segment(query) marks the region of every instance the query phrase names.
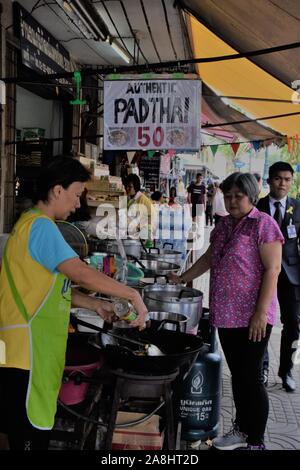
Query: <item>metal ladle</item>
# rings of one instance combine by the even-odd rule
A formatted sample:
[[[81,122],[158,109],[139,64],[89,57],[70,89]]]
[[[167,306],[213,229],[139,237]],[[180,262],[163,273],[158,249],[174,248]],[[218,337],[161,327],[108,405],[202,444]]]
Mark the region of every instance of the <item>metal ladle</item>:
[[[149,356],[164,356],[165,354],[162,350],[155,345],[147,342],[144,342],[136,340],[104,330],[98,326],[89,323],[79,319],[72,313],[71,312],[72,317],[76,323],[89,328],[94,329],[94,330],[105,334],[119,340],[123,341],[143,347]]]

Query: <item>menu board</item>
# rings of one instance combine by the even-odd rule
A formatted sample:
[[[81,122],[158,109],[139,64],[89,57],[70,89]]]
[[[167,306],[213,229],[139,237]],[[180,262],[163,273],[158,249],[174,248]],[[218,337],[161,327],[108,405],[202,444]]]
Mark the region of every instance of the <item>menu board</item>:
[[[143,172],[144,181],[144,185],[146,189],[152,192],[158,189],[159,184],[160,164],[160,155],[156,155],[152,156],[144,155],[146,156],[142,156],[139,166],[140,172]]]
[[[164,149],[199,150],[200,146],[201,92],[201,82],[197,80],[187,80],[159,79],[141,80],[108,80],[104,82],[104,148],[115,150],[157,150]]]

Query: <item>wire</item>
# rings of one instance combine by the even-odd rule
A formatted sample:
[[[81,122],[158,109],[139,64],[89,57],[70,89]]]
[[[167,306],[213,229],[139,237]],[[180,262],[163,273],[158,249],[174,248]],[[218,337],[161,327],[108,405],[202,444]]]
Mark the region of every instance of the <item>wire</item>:
[[[274,115],[262,117],[237,121],[228,122],[213,124],[205,124],[201,127],[205,128],[209,128],[222,127],[232,125],[242,124],[250,122],[255,122],[264,120],[268,120],[291,116],[298,115],[300,114],[300,112],[293,112],[295,113],[291,113],[276,115]]]
[[[176,67],[183,67],[189,64],[218,62],[221,61],[232,60],[254,56],[257,56],[300,47],[300,42],[295,43],[279,46],[272,48],[233,54],[229,55],[204,58],[187,59],[175,61],[167,61],[156,63],[150,63],[135,65],[137,64],[117,66],[113,65],[109,67],[105,67],[101,68],[101,74],[117,73],[140,72],[138,73],[147,72],[153,70]],[[68,78],[73,77],[73,72],[62,72],[64,73],[52,74],[46,74],[42,75],[45,79]],[[16,77],[8,78],[2,77],[0,79],[6,83],[16,82],[20,79]],[[81,71],[82,75],[92,75],[96,73],[94,69],[86,69]],[[146,59],[140,48],[138,41],[137,43],[140,51],[145,59]],[[129,23],[133,36],[134,33],[130,24]],[[128,17],[125,9],[124,8],[127,19],[128,21]],[[122,0],[119,0],[122,6],[123,4]],[[90,48],[94,51],[94,49]]]
[[[87,46],[102,60],[108,64],[112,65],[111,64],[111,62],[107,60],[102,56],[98,53],[98,51],[93,48],[87,41],[87,39],[81,39],[84,43]],[[67,13],[61,6],[60,4],[56,4],[64,13],[71,23],[78,29],[80,33],[82,33],[81,29],[79,27],[76,23]],[[58,15],[58,14],[55,10],[50,7],[52,4],[45,2],[46,6],[62,21],[64,25],[68,27],[69,26],[68,23],[65,22],[62,17]],[[73,76],[73,73],[70,74]]]
[[[216,95],[202,93],[202,96],[215,99],[223,98],[230,99],[256,101],[273,102],[295,104],[292,100],[288,100],[269,98],[247,97],[243,96],[220,95],[214,94]]]
[[[58,399],[58,401],[59,405],[70,413],[78,418],[83,420],[94,424],[99,427],[102,427],[107,428],[108,425],[97,420],[90,418],[75,411],[71,408],[63,403],[62,401]],[[162,401],[154,410],[147,415],[134,421],[120,424],[115,424],[114,428],[124,428],[131,427],[144,422],[151,418],[165,403],[165,401]]]
[[[140,2],[142,9],[149,34],[154,48],[158,58],[161,63],[161,58],[157,49],[156,44],[154,40],[148,19],[144,5],[143,0],[140,0]]]
[[[31,12],[29,12],[23,16],[22,21],[25,21],[28,16],[29,16],[38,8],[45,6],[45,2],[43,5],[39,5],[39,4],[41,1],[42,0],[38,0],[34,5],[30,11]],[[13,27],[14,25],[14,23],[13,23],[5,28],[6,31]]]
[[[169,23],[167,10],[166,7],[165,0],[161,0],[164,12],[165,18],[165,20],[169,37],[173,51],[176,60],[178,58],[173,41],[172,35],[171,32]]]
[[[125,17],[128,25],[130,29],[132,36],[135,37],[135,34],[132,28],[131,24],[129,20],[128,15],[123,2],[122,0],[119,0]],[[146,63],[148,64],[148,60],[147,59],[142,51],[141,47],[140,46],[139,41],[137,41],[137,45],[139,53],[142,55]]]
[[[119,38],[127,52],[130,56],[131,58],[132,56],[132,55],[126,45],[118,30],[114,21],[112,17],[103,0],[101,2],[112,24]],[[134,36],[133,39],[135,40]]]

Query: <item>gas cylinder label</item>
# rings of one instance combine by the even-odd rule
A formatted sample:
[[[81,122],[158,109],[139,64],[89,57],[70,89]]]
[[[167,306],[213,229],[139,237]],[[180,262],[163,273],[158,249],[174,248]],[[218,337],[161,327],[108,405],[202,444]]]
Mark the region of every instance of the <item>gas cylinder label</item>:
[[[191,394],[199,395],[202,394],[202,387],[204,380],[203,374],[199,371],[192,379],[191,384],[191,391],[190,389]]]
[[[209,399],[205,399],[197,401],[188,399],[186,400],[180,400],[180,415],[182,419],[188,416],[195,416],[198,421],[203,421],[209,418],[210,413],[212,412],[213,406],[213,400]]]

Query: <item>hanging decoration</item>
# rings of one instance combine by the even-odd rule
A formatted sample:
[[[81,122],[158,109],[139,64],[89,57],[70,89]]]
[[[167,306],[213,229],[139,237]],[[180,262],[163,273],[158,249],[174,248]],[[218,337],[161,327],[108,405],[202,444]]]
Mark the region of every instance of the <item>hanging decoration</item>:
[[[288,151],[290,153],[292,153],[296,151],[298,152],[299,148],[299,138],[297,133],[295,136],[291,137],[287,137]]]
[[[148,157],[152,158],[155,154],[157,152],[154,150],[148,150],[147,153]]]
[[[73,105],[83,105],[87,103],[87,101],[80,98],[81,90],[81,72],[79,71],[74,71],[74,79],[76,86],[76,97],[75,99],[70,101],[70,104]]]
[[[261,146],[261,141],[253,141],[252,144],[252,146],[256,153],[260,148]]]
[[[218,149],[218,145],[217,144],[215,145],[211,145],[210,148],[212,152],[212,153],[214,157]]]
[[[167,155],[167,156],[171,158],[175,156],[176,154],[176,150],[173,149],[169,149]]]
[[[234,155],[236,155],[240,145],[240,143],[232,143],[230,144],[232,149],[234,153]]]

